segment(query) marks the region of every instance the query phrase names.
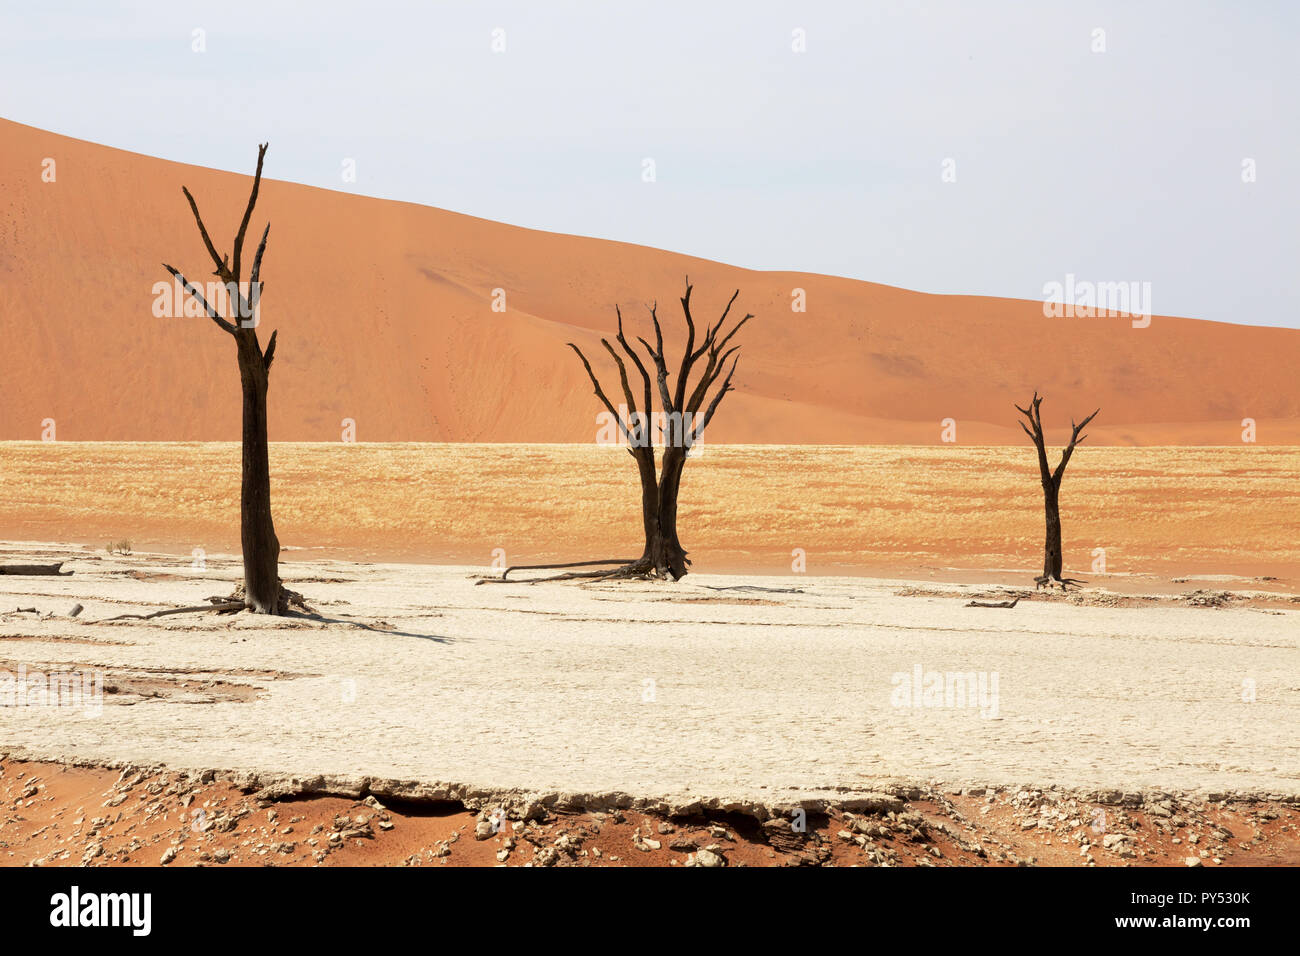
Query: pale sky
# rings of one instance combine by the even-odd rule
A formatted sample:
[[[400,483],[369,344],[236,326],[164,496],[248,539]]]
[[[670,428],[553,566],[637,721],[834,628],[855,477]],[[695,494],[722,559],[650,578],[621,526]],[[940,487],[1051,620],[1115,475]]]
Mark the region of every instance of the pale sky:
[[[419,203],[535,228],[640,243],[753,268],[830,273],[926,291],[1040,298],[1051,281],[1150,282],[1153,312],[1299,328],[1300,198],[1300,5],[1286,2],[965,2],[562,2],[252,2],[7,0],[0,9],[0,116],[67,135],[179,161],[250,174],[257,142],[270,140],[267,177]],[[355,160],[356,183],[342,181],[344,159]],[[654,160],[655,182],[643,182],[644,160]],[[194,52],[194,30],[204,30],[205,52]],[[1255,182],[1243,182],[1243,163],[1253,164]]]

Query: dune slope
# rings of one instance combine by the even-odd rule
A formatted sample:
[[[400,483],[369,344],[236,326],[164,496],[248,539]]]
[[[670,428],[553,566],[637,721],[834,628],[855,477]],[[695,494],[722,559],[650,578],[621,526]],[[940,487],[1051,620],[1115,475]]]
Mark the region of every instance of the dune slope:
[[[960,444],[1023,442],[1011,405],[1039,387],[1048,397],[1044,412],[1053,439],[1070,418],[1103,406],[1091,440],[1119,444],[1236,444],[1245,416],[1258,420],[1260,443],[1300,442],[1299,331],[1160,317],[1138,330],[1126,318],[1048,319],[1037,301],[931,295],[854,280],[798,273],[758,272],[635,245],[534,231],[431,208],[267,180],[250,234],[273,223],[264,272],[263,335],[280,330],[269,411],[272,440],[336,441],[350,418],[358,440],[544,442],[595,441],[599,406],[567,340],[603,357],[598,335],[611,331],[616,302],[639,325],[648,326],[644,303],[657,298],[671,336],[682,327],[677,299],[687,273],[695,284],[697,319],[715,318],[733,289],[741,288],[738,307],[757,316],[746,330],[738,388],[710,429],[713,442],[790,443],[939,442],[941,420],[953,418]],[[211,269],[180,188],[192,189],[220,248],[227,249],[246,199],[250,177],[162,161],[0,120],[0,315],[7,353],[0,439],[34,439],[53,418],[58,438],[80,440],[230,440],[239,438],[239,401],[232,341],[204,318],[155,318],[153,305],[164,259],[205,282]],[[806,293],[807,312],[791,311],[794,289]],[[42,181],[42,162],[55,159],[56,180]],[[506,311],[493,311],[494,290],[504,290]],[[617,377],[609,370],[605,386],[617,395]]]

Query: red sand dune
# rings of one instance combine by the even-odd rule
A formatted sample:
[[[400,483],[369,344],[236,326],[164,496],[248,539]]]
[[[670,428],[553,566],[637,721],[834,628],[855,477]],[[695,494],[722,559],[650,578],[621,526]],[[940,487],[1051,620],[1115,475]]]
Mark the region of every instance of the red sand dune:
[[[939,442],[941,420],[952,417],[962,444],[1024,442],[1011,404],[1042,390],[1054,439],[1071,416],[1103,408],[1090,440],[1118,444],[1238,444],[1243,417],[1257,419],[1259,443],[1300,442],[1299,332],[1157,316],[1142,330],[1125,318],[1045,318],[1038,301],[931,295],[854,280],[798,273],[758,272],[635,245],[535,231],[421,206],[266,180],[249,238],[248,259],[264,222],[273,223],[264,270],[263,335],[280,330],[269,409],[272,440],[335,441],[349,417],[361,441],[594,441],[598,406],[580,366],[563,343],[576,339],[605,368],[598,336],[611,331],[616,302],[634,322],[648,324],[643,303],[657,297],[671,336],[682,327],[678,299],[686,273],[696,285],[696,318],[713,319],[737,286],[739,308],[757,314],[745,332],[738,386],[707,436],[714,442],[796,443]],[[220,249],[227,249],[247,197],[250,177],[167,162],[0,120],[0,312],[6,353],[0,439],[36,439],[49,417],[63,440],[236,440],[241,430],[233,342],[204,318],[154,318],[154,283],[164,281],[163,260],[206,282],[211,268],[180,188],[190,186]],[[794,288],[806,290],[807,312],[790,310]],[[56,160],[57,181],[41,181],[44,158]],[[491,310],[496,288],[505,289],[507,312]],[[266,169],[276,170],[274,142]]]

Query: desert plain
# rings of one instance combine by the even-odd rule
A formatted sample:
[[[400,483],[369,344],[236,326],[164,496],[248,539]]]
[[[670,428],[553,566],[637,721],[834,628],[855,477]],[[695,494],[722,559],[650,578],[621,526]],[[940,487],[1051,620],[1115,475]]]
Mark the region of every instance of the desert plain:
[[[273,444],[273,489],[286,585],[304,594],[316,613],[281,619],[207,613],[108,621],[206,601],[238,583],[236,444],[50,442],[3,445],[2,561],[64,561],[65,577],[0,578],[0,670],[91,675],[103,684],[100,707],[5,707],[0,738],[17,814],[0,831],[15,863],[166,862],[655,864],[876,863],[1232,864],[1295,861],[1297,845],[1300,616],[1294,448],[1081,448],[1063,492],[1067,568],[1089,583],[1068,596],[1033,589],[1041,547],[1041,495],[1030,448],[703,446],[687,468],[681,523],[696,570],[679,582],[495,583],[502,566],[630,556],[636,545],[636,478],[622,449],[567,445]],[[194,830],[191,807],[244,807],[229,830]],[[798,839],[785,832],[796,811],[813,819]],[[294,814],[319,830],[279,833]],[[926,699],[920,688],[937,673],[945,691]],[[132,553],[108,554],[105,544],[126,539]],[[968,606],[1018,599],[1011,609]]]

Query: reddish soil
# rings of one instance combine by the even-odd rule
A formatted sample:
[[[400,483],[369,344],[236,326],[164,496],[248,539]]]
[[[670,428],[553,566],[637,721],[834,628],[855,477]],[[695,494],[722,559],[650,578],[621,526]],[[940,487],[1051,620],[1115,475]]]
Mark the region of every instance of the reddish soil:
[[[796,832],[784,818],[764,824],[742,816],[670,820],[637,812],[544,813],[529,822],[501,819],[454,804],[410,806],[327,796],[268,801],[224,781],[158,769],[110,770],[8,760],[0,768],[0,864],[12,866],[393,865],[491,866],[495,865],[662,866],[922,865],[1187,866],[1189,857],[1206,866],[1294,866],[1300,864],[1300,809],[1285,803],[1181,803],[1149,797],[1140,808],[1090,804],[1060,793],[1027,790],[940,795],[906,804],[896,800],[875,812],[808,815],[805,832]]]

